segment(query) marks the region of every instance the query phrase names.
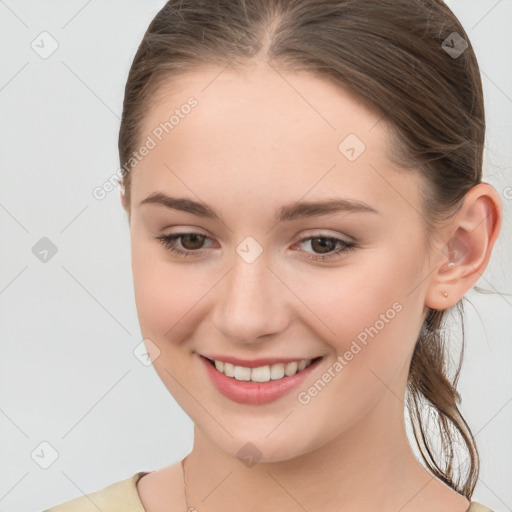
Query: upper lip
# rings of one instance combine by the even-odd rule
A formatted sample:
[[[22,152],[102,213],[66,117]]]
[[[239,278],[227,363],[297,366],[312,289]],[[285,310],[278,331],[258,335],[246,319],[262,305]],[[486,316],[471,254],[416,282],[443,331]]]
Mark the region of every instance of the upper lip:
[[[296,357],[292,358],[262,358],[250,360],[246,360],[230,356],[205,354],[200,354],[204,357],[213,360],[221,361],[230,363],[236,366],[241,366],[250,368],[254,368],[264,366],[282,363],[285,364],[291,362],[297,362],[303,360],[311,359],[315,359],[322,356],[318,356],[299,358]]]

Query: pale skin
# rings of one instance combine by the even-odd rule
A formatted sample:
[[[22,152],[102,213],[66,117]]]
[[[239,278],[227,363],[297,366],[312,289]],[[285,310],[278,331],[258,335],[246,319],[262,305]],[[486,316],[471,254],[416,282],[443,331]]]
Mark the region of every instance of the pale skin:
[[[243,73],[213,67],[201,69],[162,89],[143,120],[142,139],[193,95],[199,104],[137,165],[132,174],[131,202],[122,204],[129,213],[135,293],[141,331],[161,351],[153,364],[166,387],[194,422],[194,446],[187,459],[188,503],[202,511],[360,511],[377,510],[381,512],[466,511],[470,502],[426,471],[412,452],[405,433],[403,400],[411,355],[428,308],[448,309],[474,286],[486,268],[501,227],[501,204],[497,191],[485,182],[470,189],[458,214],[439,228],[433,248],[428,246],[420,212],[421,182],[413,171],[400,171],[386,157],[387,125],[341,88],[311,75],[280,72],[261,62]],[[325,356],[301,390],[307,390],[365,328],[373,325],[396,301],[403,307],[308,405],[299,404],[296,390],[272,403],[258,406],[234,403],[214,389],[195,353],[220,353],[244,358]],[[147,512],[186,510],[180,462],[143,476],[136,489]],[[276,223],[272,217],[279,207],[297,201],[320,201],[329,198],[352,199],[365,202],[379,212],[340,212]],[[138,204],[155,191],[207,204],[222,220],[205,218],[157,204]],[[304,239],[312,235],[357,241],[358,247],[321,262],[308,259],[322,254],[318,245]],[[204,243],[178,238],[178,249],[196,251],[200,256],[176,256],[154,238],[162,234],[204,233]],[[366,144],[366,150],[352,163],[338,149],[338,144],[351,132]],[[236,247],[250,235],[264,251],[250,264],[237,254]],[[236,454],[249,441],[263,453],[259,463],[248,469]],[[447,247],[453,240],[467,248],[462,257],[450,268]]]

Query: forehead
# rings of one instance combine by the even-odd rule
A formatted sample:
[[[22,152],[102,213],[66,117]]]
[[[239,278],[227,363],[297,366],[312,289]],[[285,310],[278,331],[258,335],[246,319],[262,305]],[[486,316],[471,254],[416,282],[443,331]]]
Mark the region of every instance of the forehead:
[[[387,159],[386,152],[390,143],[388,125],[347,91],[325,79],[306,73],[285,73],[267,65],[260,64],[241,72],[218,68],[203,68],[164,84],[155,95],[141,127],[141,143],[151,138],[154,146],[133,171],[132,181],[134,204],[156,190],[163,192],[178,189],[209,197],[216,197],[218,208],[235,193],[245,193],[274,209],[284,202],[301,199],[317,199],[329,194],[359,198],[382,210],[410,208],[412,203],[418,204],[421,192],[416,174],[399,169]],[[190,107],[190,98],[194,98],[196,106]]]

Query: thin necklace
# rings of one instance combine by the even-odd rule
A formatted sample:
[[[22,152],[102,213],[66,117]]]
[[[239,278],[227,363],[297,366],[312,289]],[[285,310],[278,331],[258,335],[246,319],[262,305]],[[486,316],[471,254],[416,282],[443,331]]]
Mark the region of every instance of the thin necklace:
[[[185,461],[187,457],[185,457],[185,458],[181,460],[182,469],[184,485],[185,494],[185,498],[187,510],[187,512],[189,512],[190,509],[188,501],[188,492],[186,479],[185,470]]]

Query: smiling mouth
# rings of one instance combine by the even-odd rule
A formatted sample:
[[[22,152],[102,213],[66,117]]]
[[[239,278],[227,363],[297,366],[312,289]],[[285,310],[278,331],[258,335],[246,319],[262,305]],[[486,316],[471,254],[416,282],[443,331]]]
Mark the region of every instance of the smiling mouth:
[[[312,359],[305,359],[287,363],[279,363],[252,368],[242,366],[238,366],[231,363],[210,359],[204,356],[201,356],[209,362],[219,373],[239,381],[258,383],[263,383],[287,378],[301,372],[323,357],[322,355]]]

